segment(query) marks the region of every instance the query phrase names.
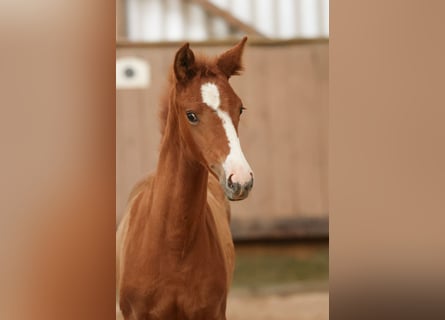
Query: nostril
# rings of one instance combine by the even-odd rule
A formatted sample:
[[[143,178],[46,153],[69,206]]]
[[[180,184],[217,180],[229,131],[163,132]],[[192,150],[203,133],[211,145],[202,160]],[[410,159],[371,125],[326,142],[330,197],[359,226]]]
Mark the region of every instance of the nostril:
[[[229,188],[233,188],[233,184],[232,179],[233,174],[231,174],[228,179],[228,186]]]

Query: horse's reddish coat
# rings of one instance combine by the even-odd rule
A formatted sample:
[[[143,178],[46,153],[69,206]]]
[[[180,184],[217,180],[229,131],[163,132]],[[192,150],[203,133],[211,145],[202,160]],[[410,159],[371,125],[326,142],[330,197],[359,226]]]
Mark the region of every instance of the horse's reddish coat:
[[[211,81],[217,85],[221,93],[221,108],[229,113],[236,128],[238,127],[240,101],[228,83],[228,78],[241,70],[241,56],[246,38],[237,45],[216,59],[195,58],[186,44],[178,51],[170,78],[168,91],[161,110],[161,126],[163,135],[157,169],[154,173],[136,185],[132,192],[126,213],[117,231],[116,261],[117,281],[120,308],[125,319],[188,319],[199,320],[225,319],[226,300],[234,267],[234,249],[229,226],[230,210],[228,202],[216,176],[221,169],[220,165],[229,151],[221,123],[202,103],[199,89],[204,81]],[[192,128],[183,114],[186,108],[191,108],[201,116],[201,127]]]

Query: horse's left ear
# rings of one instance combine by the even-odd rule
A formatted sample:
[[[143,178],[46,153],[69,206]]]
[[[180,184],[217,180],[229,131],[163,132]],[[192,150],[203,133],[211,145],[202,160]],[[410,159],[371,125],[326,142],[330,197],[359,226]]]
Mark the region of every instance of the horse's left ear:
[[[217,65],[220,70],[229,78],[234,75],[238,75],[243,68],[241,61],[242,56],[244,47],[247,40],[246,35],[237,45],[220,55],[217,60]]]

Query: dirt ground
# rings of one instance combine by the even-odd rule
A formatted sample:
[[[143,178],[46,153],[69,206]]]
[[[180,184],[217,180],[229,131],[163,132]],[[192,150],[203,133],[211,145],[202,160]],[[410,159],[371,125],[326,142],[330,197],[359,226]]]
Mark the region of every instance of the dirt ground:
[[[232,320],[325,320],[329,319],[329,294],[326,290],[325,292],[317,292],[297,293],[282,295],[275,294],[261,295],[254,295],[234,292],[229,296],[227,308],[227,319]]]
[[[229,295],[227,309],[227,319],[230,320],[329,320],[329,292],[318,292],[296,293],[283,295],[279,294],[264,294],[258,295],[242,293],[235,291]],[[117,309],[116,320],[124,320]]]

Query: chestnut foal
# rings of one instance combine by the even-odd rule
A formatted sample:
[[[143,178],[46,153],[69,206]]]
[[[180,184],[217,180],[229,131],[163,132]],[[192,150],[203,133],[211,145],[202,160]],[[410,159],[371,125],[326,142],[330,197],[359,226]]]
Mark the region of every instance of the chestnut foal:
[[[181,47],[176,54],[169,82],[169,89],[161,110],[163,133],[158,164],[156,172],[138,184],[132,192],[127,211],[118,229],[116,251],[117,284],[119,292],[119,307],[125,319],[160,319],[164,320],[185,319],[201,320],[225,319],[226,301],[234,267],[234,249],[229,226],[230,208],[227,200],[241,200],[247,197],[253,185],[253,173],[241,150],[237,132],[240,116],[244,108],[241,101],[228,82],[229,78],[241,72],[241,57],[247,37],[245,37],[239,44],[214,59],[195,57],[188,43]]]

